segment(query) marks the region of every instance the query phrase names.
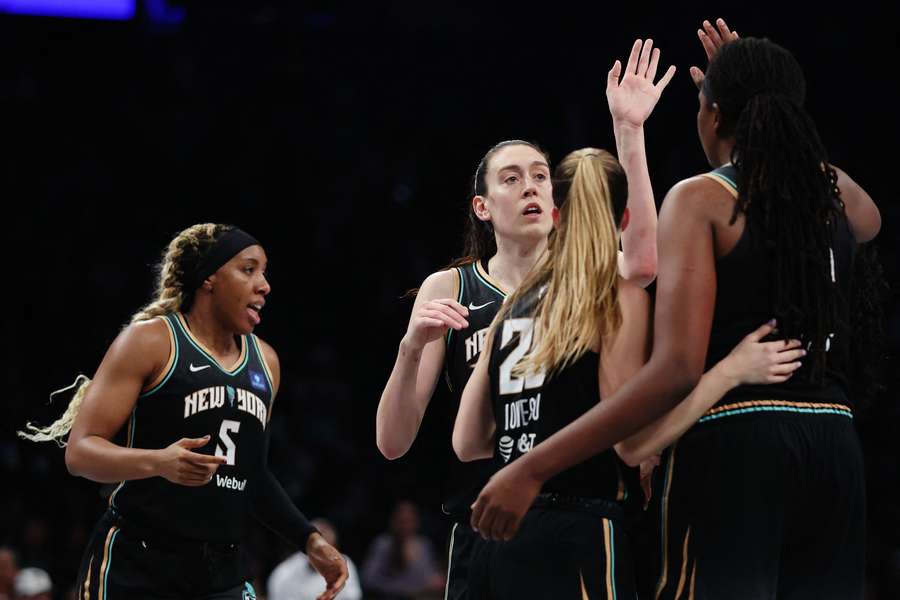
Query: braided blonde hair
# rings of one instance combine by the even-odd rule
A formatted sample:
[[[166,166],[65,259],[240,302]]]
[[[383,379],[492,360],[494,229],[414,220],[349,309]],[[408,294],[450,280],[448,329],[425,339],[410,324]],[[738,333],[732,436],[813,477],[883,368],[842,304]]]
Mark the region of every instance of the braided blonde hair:
[[[189,310],[194,300],[194,290],[185,288],[190,285],[189,278],[218,238],[234,227],[227,225],[206,223],[194,225],[182,231],[169,243],[157,268],[157,285],[154,299],[133,315],[129,324],[134,324],[176,312]],[[65,412],[53,423],[43,428],[28,421],[25,426],[25,431],[18,431],[17,435],[21,438],[36,442],[53,441],[61,447],[66,445],[64,438],[69,433],[91,383],[87,376],[79,374],[71,385],[54,392],[49,396],[51,400],[58,394],[74,389],[74,394]]]

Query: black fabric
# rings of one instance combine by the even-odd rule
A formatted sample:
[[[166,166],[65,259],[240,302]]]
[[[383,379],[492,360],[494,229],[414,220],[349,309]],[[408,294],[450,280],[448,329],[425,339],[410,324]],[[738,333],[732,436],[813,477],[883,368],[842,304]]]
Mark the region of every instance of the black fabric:
[[[518,358],[530,351],[534,333],[533,308],[538,294],[529,292],[499,325],[492,347],[489,366],[492,408],[496,426],[495,458],[500,465],[511,463],[528,452],[535,446],[567,426],[602,401],[599,386],[599,354],[590,350],[568,366],[549,376],[534,375],[519,377],[512,370]],[[641,502],[638,470],[627,466],[611,448],[569,468],[549,479],[542,487],[542,491],[567,496],[604,499],[630,505]]]
[[[740,239],[730,252],[716,261],[716,293],[714,313],[706,362],[707,370],[727,355],[746,335],[774,317],[774,297],[769,273],[770,263],[770,251],[741,220],[734,227],[744,227]],[[848,404],[846,374],[842,365],[849,342],[846,329],[836,332],[830,343],[824,385],[813,384],[808,381],[806,366],[802,367],[786,382],[772,385],[740,386],[725,394],[716,406],[752,399],[767,398],[811,402]],[[852,288],[852,267],[856,244],[846,218],[841,216],[836,224],[833,252],[837,292],[844,301],[840,303],[842,312],[839,316],[841,323],[849,323],[849,299]],[[728,165],[711,172],[737,182],[738,172],[733,166]]]
[[[668,500],[660,536],[665,552],[657,582],[661,600],[679,598],[693,586],[696,599],[773,600],[850,600],[863,598],[865,549],[865,498],[863,461],[852,419],[838,415],[808,415],[780,413],[749,415],[720,424],[695,427],[676,444],[668,474]]]
[[[470,598],[468,588],[472,557],[475,551],[476,546],[484,540],[473,530],[467,519],[466,521],[454,521],[451,530],[448,553],[448,574],[445,595],[445,600],[466,600]]]
[[[635,591],[629,535],[623,522],[599,517],[584,511],[549,508],[532,508],[527,512],[515,537],[509,542],[482,541],[475,548],[470,564],[469,599],[486,600],[581,600],[586,597],[592,600],[635,599]]]
[[[167,315],[166,319],[172,329],[177,357],[162,383],[139,397],[128,425],[128,445],[135,448],[162,449],[182,438],[199,438],[210,435],[209,443],[193,452],[225,456],[231,463],[220,465],[209,484],[193,487],[178,485],[160,477],[124,482],[111,497],[109,503],[131,522],[150,530],[167,532],[173,536],[209,542],[235,542],[243,539],[249,520],[249,496],[257,485],[266,485],[265,437],[273,395],[265,365],[252,336],[241,336],[244,361],[232,371],[227,371],[198,345],[177,315]]]
[[[452,330],[448,331],[445,361],[445,376],[450,392],[450,410],[445,411],[448,417],[447,430],[450,437],[463,390],[480,355],[485,337],[490,324],[502,305],[505,297],[501,290],[489,282],[478,272],[475,263],[456,268],[460,281],[459,302],[468,308],[468,327],[459,331]],[[491,459],[461,463],[448,445],[445,462],[447,474],[443,491],[443,510],[457,520],[464,521],[468,519],[469,508],[486,482],[496,469]],[[486,260],[479,264],[484,273],[488,273]]]
[[[152,536],[142,529],[136,529],[110,509],[98,522],[83,557],[75,590],[77,600],[174,600],[254,600],[255,596],[249,583],[250,573],[244,570],[249,563],[242,555],[240,546],[236,544],[217,544],[169,539],[158,533]]]
[[[255,245],[259,245],[258,241],[252,236],[237,228],[233,228],[225,233],[216,240],[209,251],[200,262],[192,278],[192,289],[196,290],[202,285],[203,281],[215,272],[237,254],[246,248]]]

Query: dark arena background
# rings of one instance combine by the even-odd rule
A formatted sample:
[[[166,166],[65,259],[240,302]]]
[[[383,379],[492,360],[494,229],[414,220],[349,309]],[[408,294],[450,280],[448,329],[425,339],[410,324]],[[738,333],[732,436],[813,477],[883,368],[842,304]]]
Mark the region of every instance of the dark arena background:
[[[702,20],[722,16],[742,35],[767,36],[795,52],[808,77],[808,107],[834,161],[867,189],[881,209],[884,224],[876,243],[892,290],[887,296],[886,392],[856,419],[867,454],[869,599],[900,598],[900,409],[895,401],[900,321],[897,284],[900,216],[895,196],[898,34],[889,8],[858,2],[809,12],[782,2],[709,3],[561,3],[496,5],[451,3],[131,0],[116,19],[18,15],[27,2],[0,0],[0,198],[4,207],[5,309],[2,313],[5,377],[0,434],[0,545],[15,549],[20,567],[39,566],[51,574],[55,598],[67,598],[88,533],[104,507],[99,485],[67,474],[61,448],[18,441],[14,434],[27,420],[48,423],[64,410],[67,396],[48,404],[48,393],[69,384],[78,373],[92,374],[109,343],[154,289],[153,265],[174,233],[197,222],[238,224],[262,241],[270,258],[271,294],[257,333],[276,347],[282,361],[282,388],[276,405],[270,462],[278,478],[307,515],[330,518],[341,536],[341,549],[360,565],[398,500],[409,499],[421,509],[422,529],[443,558],[447,527],[439,512],[440,463],[451,446],[439,394],[409,455],[392,463],[380,456],[374,442],[374,414],[412,305],[403,294],[459,254],[472,174],[486,148],[507,137],[537,140],[557,159],[586,144],[615,149],[604,92],[607,71],[616,57],[625,60],[635,37],[651,37],[662,52],[660,71],[674,63],[679,70],[646,126],[648,156],[658,204],[675,181],[708,169],[696,133],[697,94],[688,74],[690,65],[706,66],[696,31]],[[248,563],[262,592],[268,572],[292,549],[261,527],[248,543]]]

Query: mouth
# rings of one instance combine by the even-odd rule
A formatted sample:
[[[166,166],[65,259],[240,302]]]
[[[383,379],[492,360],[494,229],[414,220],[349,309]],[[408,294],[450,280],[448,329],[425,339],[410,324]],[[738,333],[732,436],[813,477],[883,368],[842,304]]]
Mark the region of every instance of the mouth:
[[[247,311],[250,318],[254,325],[258,325],[261,321],[260,314],[259,314],[263,307],[265,303],[252,303],[247,305]]]
[[[522,215],[527,216],[540,216],[543,212],[539,204],[533,202],[528,204],[527,204],[522,212]]]

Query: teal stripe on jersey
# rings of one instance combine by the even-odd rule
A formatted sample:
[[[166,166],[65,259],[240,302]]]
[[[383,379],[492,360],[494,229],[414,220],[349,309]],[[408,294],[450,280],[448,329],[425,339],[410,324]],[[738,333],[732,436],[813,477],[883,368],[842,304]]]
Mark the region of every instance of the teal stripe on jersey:
[[[756,412],[788,412],[806,414],[832,414],[844,416],[851,419],[853,418],[852,412],[848,410],[844,410],[829,408],[804,408],[785,406],[759,406],[729,410],[714,414],[705,416],[699,419],[698,423],[701,423],[721,418],[740,414]]]
[[[729,177],[718,171],[713,171],[711,174],[726,181],[728,183],[737,191],[737,186],[736,182]]]
[[[465,284],[462,270],[459,266],[456,269],[460,282],[457,300],[460,303],[462,303],[463,296]],[[453,328],[448,328],[446,339],[447,346],[449,346],[451,337],[453,333]]]
[[[616,591],[615,560],[615,553],[614,540],[615,536],[613,522],[612,520],[607,520],[609,524],[610,534],[610,556],[609,558],[611,566],[612,600],[616,600]]]
[[[504,298],[506,298],[506,294],[481,276],[476,267],[476,263],[472,263],[472,269],[476,277],[484,284]]]
[[[104,586],[103,584],[104,591],[103,598],[100,600],[105,600],[108,592],[108,587],[107,583],[109,571],[110,571],[112,567],[113,555],[113,549],[116,538],[121,530],[122,529],[117,529],[113,534],[111,541],[110,539],[109,553],[106,570],[104,574]]]
[[[228,371],[223,368],[215,358],[210,355],[193,340],[188,332],[183,327],[179,319],[173,318],[189,343],[199,352],[210,360],[212,364],[216,367],[223,373],[230,376],[238,375],[247,364],[249,357],[249,351],[245,352],[244,361],[232,371]],[[242,337],[244,344],[246,344],[246,340],[243,335]]]
[[[139,398],[143,398],[153,394],[163,387],[177,367],[179,357],[180,349],[177,335],[175,333],[174,327],[171,322],[170,314],[164,317],[169,323],[169,325],[172,329],[172,337],[174,341],[174,358],[171,367],[166,375],[160,383],[151,389],[144,392],[139,395]]]

